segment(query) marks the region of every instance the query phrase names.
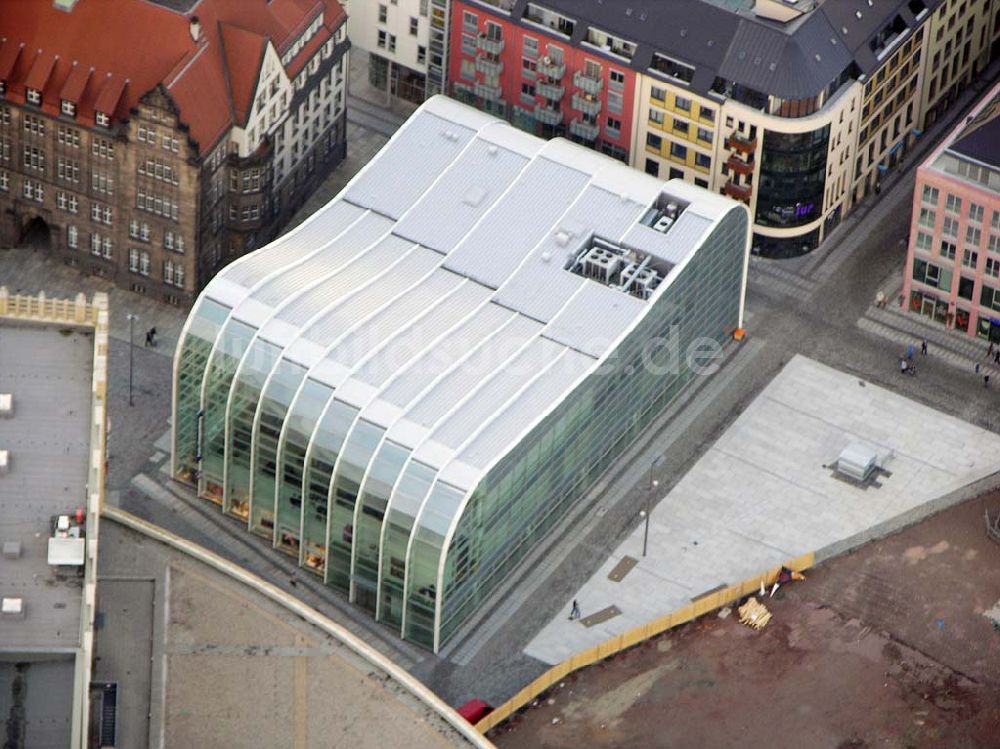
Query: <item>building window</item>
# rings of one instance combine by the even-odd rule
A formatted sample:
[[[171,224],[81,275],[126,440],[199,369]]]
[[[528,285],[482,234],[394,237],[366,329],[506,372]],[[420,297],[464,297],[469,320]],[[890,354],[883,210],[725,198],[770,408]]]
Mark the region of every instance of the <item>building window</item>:
[[[537,39],[529,36],[523,36],[523,54],[533,58],[537,58],[539,52],[538,41]]]
[[[679,160],[686,160],[687,154],[687,149],[685,146],[672,142],[670,146],[670,156]]]
[[[921,207],[918,221],[919,225],[929,228],[933,228],[936,218],[935,211]]]
[[[947,216],[943,219],[942,228],[942,234],[951,237],[957,237],[958,231],[958,220]]]
[[[75,148],[80,148],[80,134],[78,130],[66,126],[60,125],[57,129],[57,140],[59,144],[66,145]]]
[[[665,102],[666,98],[666,90],[662,88],[652,85],[650,95],[652,99],[658,102]]]
[[[478,28],[478,16],[474,13],[467,11],[463,11],[463,29],[467,31],[476,32]]]
[[[1000,310],[1000,289],[996,289],[984,285],[981,291],[980,304],[985,307],[995,310]]]
[[[613,89],[622,90],[625,84],[625,75],[623,72],[613,69],[609,69],[609,87]]]
[[[45,121],[41,118],[26,113],[23,120],[23,128],[26,133],[41,136],[45,136]]]
[[[714,111],[709,107],[704,106],[700,106],[699,115],[700,119],[706,120],[714,122]]]
[[[139,263],[139,272],[141,275],[148,276],[149,272],[150,265],[149,254],[146,251],[140,252]]]
[[[4,170],[0,172],[0,190],[5,192],[9,190],[9,176],[8,171]]]
[[[712,131],[711,131],[701,127],[697,128],[697,132],[696,136],[699,141],[711,144],[713,140],[713,135]]]
[[[78,248],[78,230],[76,226],[70,225],[67,228],[67,247],[74,249]]]
[[[978,253],[969,249],[964,249],[963,254],[962,265],[974,269],[976,268],[978,261]]]
[[[377,46],[382,49],[386,48],[387,40],[388,35],[386,31],[380,29],[377,33]]]
[[[417,64],[426,64],[426,49],[424,46],[418,45],[417,50]]]
[[[996,277],[1000,276],[1000,259],[991,258],[987,257],[985,265],[985,274],[989,276]]]
[[[936,206],[939,198],[939,189],[927,185],[923,185],[921,200],[925,203]]]
[[[689,131],[689,126],[687,122],[683,120],[677,118],[673,118],[673,123],[672,123],[674,131],[684,135],[687,135]]]
[[[679,96],[675,96],[675,108],[686,112],[690,112],[691,106],[691,101],[684,97]]]
[[[61,103],[61,110],[63,114],[70,116],[76,116],[76,104],[70,101],[62,100]]]
[[[25,179],[23,185],[23,189],[22,193],[25,198],[38,202],[43,202],[44,198],[44,187],[42,183],[31,179]]]
[[[981,242],[981,229],[968,226],[966,232],[966,244],[979,248]]]
[[[695,165],[701,168],[708,169],[711,167],[711,157],[705,154],[695,152]]]
[[[950,260],[954,260],[956,256],[956,244],[943,239],[940,246],[940,256]]]
[[[396,49],[396,36],[393,34],[389,34],[388,39],[388,51],[391,53],[395,53]]]
[[[419,24],[418,18],[414,17],[410,17],[409,22],[409,31],[411,36],[417,36],[418,32]]]
[[[651,148],[659,152],[662,148],[662,138],[656,135],[651,133],[647,133],[646,140],[647,148]]]
[[[606,128],[609,136],[616,137],[620,137],[621,126],[621,122],[618,118],[607,117]]]
[[[608,108],[610,112],[617,113],[621,113],[623,110],[623,98],[622,94],[614,91],[609,91],[607,95]]]
[[[962,202],[960,198],[954,195],[948,194],[946,201],[946,210],[956,214],[961,212],[961,206]]]
[[[28,103],[36,105],[40,105],[42,100],[41,93],[38,89],[28,88],[26,90],[26,99]]]
[[[110,118],[108,114],[101,112],[95,112],[95,123],[99,126],[106,127],[110,127]]]
[[[383,24],[387,23],[387,6],[383,4],[379,4],[378,9],[378,22]]]
[[[982,223],[984,216],[984,207],[970,202],[968,217],[970,221],[977,223]]]
[[[43,151],[39,148],[25,145],[23,149],[23,164],[25,168],[32,169],[40,172],[44,172],[44,161],[45,155]]]
[[[649,174],[655,177],[659,177],[659,163],[653,159],[646,158],[645,163],[645,173]]]
[[[917,235],[915,245],[916,249],[926,252],[930,252],[932,248],[932,236],[924,232],[918,232]]]
[[[139,267],[139,253],[138,249],[133,248],[129,250],[129,271],[137,274]]]
[[[114,144],[111,142],[102,138],[93,138],[91,145],[92,155],[111,160],[114,159]]]

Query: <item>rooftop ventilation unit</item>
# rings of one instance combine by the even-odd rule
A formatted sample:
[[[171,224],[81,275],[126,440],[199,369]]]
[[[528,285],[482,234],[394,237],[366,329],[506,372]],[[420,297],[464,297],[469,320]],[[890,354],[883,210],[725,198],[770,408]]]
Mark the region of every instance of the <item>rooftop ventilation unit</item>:
[[[8,451],[4,449],[0,449],[0,475],[5,474],[9,471],[10,459]]]
[[[630,263],[622,273],[622,290],[644,300],[648,300],[659,284],[661,279],[655,270],[648,265],[648,259],[642,263]]]
[[[615,283],[624,260],[620,251],[616,252],[609,248],[597,246],[590,249],[583,259],[583,275],[610,284]]]
[[[0,606],[0,615],[6,619],[22,619],[25,615],[25,608],[23,599],[19,597],[3,597]]]
[[[5,418],[13,416],[13,398],[11,393],[0,393],[0,418]]]
[[[877,453],[872,449],[856,443],[850,445],[843,450],[837,460],[836,470],[843,475],[860,482],[866,482],[872,475],[877,468]]]
[[[10,560],[14,560],[20,558],[22,549],[20,541],[7,541],[3,543],[3,558]]]

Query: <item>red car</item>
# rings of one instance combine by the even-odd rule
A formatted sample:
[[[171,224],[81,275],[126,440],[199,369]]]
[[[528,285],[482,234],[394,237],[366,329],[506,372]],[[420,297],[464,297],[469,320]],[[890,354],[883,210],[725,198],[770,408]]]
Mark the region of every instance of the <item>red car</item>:
[[[493,711],[493,707],[484,701],[479,699],[472,699],[457,709],[458,713],[469,722],[474,725],[491,712]]]

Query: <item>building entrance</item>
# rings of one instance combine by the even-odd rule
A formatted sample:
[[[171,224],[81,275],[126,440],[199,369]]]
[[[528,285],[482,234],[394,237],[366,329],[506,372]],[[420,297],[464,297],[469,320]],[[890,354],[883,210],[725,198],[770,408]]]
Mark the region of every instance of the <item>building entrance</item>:
[[[18,247],[25,247],[35,249],[46,250],[50,248],[51,240],[51,234],[49,226],[42,218],[36,216],[25,224],[18,243]]]

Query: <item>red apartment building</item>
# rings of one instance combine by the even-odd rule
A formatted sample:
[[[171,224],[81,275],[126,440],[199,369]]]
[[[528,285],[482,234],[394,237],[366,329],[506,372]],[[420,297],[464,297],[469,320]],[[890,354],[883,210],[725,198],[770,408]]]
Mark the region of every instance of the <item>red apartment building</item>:
[[[522,129],[545,138],[563,136],[628,163],[630,155],[635,111],[636,73],[628,66],[636,45],[583,24],[578,24],[554,11],[529,4],[527,12],[520,19],[511,13],[515,0],[490,0],[474,3],[457,0],[452,5],[449,68],[450,92],[455,98],[502,117]]]

